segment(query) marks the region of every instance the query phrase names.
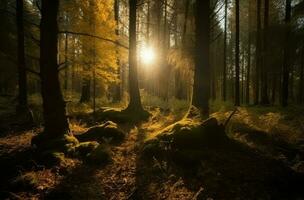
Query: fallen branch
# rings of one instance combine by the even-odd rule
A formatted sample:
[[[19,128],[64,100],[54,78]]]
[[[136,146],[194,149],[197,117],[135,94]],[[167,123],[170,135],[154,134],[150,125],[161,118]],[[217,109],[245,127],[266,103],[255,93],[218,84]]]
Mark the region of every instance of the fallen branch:
[[[235,109],[230,115],[226,121],[225,120],[224,127],[226,128],[229,122],[233,116],[238,110],[236,107]]]
[[[205,188],[201,187],[200,188],[193,197],[192,200],[197,200],[198,197],[204,189]]]

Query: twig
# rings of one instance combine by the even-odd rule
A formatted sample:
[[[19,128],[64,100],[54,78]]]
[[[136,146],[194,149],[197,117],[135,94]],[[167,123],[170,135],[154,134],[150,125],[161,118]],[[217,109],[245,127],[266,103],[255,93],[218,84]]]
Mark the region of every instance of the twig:
[[[201,187],[200,188],[193,197],[192,200],[197,200],[197,198],[201,193],[204,189],[205,188]]]
[[[229,122],[233,116],[238,110],[236,107],[235,109],[230,115],[226,121],[225,120],[224,127],[226,128]]]

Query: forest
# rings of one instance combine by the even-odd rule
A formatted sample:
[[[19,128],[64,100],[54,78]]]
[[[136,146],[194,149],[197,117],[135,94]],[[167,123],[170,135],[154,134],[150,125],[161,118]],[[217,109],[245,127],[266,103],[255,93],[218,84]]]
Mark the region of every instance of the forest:
[[[98,200],[159,200],[163,199],[194,200],[240,200],[304,199],[304,0],[0,0],[0,200],[41,200],[45,199],[64,200]]]

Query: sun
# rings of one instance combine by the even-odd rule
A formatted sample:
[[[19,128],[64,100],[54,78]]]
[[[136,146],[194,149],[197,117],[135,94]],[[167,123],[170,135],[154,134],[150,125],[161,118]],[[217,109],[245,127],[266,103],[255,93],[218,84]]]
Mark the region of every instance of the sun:
[[[155,61],[155,57],[156,57],[154,49],[151,47],[143,47],[140,52],[140,56],[141,60],[144,64],[151,64]]]

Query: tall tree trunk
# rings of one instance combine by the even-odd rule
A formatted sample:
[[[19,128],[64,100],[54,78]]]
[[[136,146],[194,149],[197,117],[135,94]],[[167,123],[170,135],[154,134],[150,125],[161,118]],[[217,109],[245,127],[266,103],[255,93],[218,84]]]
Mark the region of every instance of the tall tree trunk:
[[[185,48],[186,42],[186,36],[187,30],[188,18],[189,10],[190,0],[186,0],[185,5],[185,15],[183,27],[182,40],[182,44],[183,48]]]
[[[245,102],[247,105],[250,104],[250,90],[251,72],[251,45],[252,41],[251,24],[251,8],[252,8],[251,4],[251,0],[249,0],[248,13],[248,45],[247,49],[248,53],[247,62],[247,66],[246,83],[246,93]]]
[[[194,59],[195,63],[194,80],[192,101],[192,105],[200,109],[202,117],[209,117],[209,110],[210,88],[210,69],[209,56],[210,30],[210,15],[209,17],[210,9],[210,0],[206,0],[202,1],[200,0],[196,0],[195,21],[195,48]]]
[[[225,101],[226,101],[227,97],[227,26],[228,4],[228,0],[225,0],[225,14],[224,31],[224,60],[223,71],[223,75],[222,92],[222,100]]]
[[[119,36],[119,0],[115,0],[114,3],[114,16],[116,24],[115,35],[116,33],[117,39]],[[114,96],[113,101],[115,102],[119,102],[121,99],[121,84],[119,83],[114,86]],[[120,63],[118,48],[119,48],[118,46],[116,51],[117,59],[116,61],[117,65],[117,75],[120,80],[121,78],[121,61]]]
[[[68,61],[68,35],[66,32],[65,37],[65,52],[64,56],[65,60],[64,78],[64,90],[67,91],[68,89],[68,66],[69,68]]]
[[[62,96],[59,80],[58,73],[58,68],[57,57],[58,51],[57,47],[58,41],[58,30],[57,17],[59,4],[59,0],[42,0],[41,17],[41,21],[40,28],[41,26],[40,41],[40,54],[41,88],[43,103],[44,128],[44,132],[51,137],[60,136],[68,132],[69,128],[68,122],[66,117],[65,108],[65,103]]]
[[[17,112],[25,112],[28,106],[27,97],[27,77],[26,70],[24,42],[24,34],[23,13],[23,6],[24,8],[23,0],[17,0],[16,3],[16,11],[17,29],[18,49],[17,49],[18,69],[18,84],[19,90],[18,99]]]
[[[290,63],[290,46],[289,41],[290,35],[290,31],[291,11],[291,0],[286,0],[285,15],[285,43],[284,52],[283,71],[282,90],[282,99],[281,103],[283,107],[286,107],[288,105],[289,83]]]
[[[235,11],[236,15],[235,17],[236,25],[235,29],[236,28],[235,49],[235,75],[236,73],[235,80],[235,106],[240,106],[240,65],[239,61],[240,57],[240,52],[239,39],[240,34],[239,13],[239,0],[235,0]]]
[[[256,106],[259,102],[260,92],[260,77],[261,59],[261,0],[257,0],[257,23],[256,48],[256,60],[255,79],[255,92],[254,103]]]
[[[271,101],[272,105],[274,105],[276,100],[276,96],[277,84],[277,76],[274,72],[272,78],[272,94]]]
[[[268,34],[269,16],[269,0],[264,0],[264,21],[263,40],[263,47],[262,66],[263,64],[262,71],[262,89],[261,94],[262,92],[261,99],[261,104],[265,105],[269,104],[268,89],[268,67],[269,69],[268,62],[268,56],[267,58],[268,50]]]
[[[300,70],[299,91],[299,102],[301,105],[304,101],[304,93],[303,95],[304,89],[304,47],[303,45],[302,50],[301,63]]]
[[[127,110],[134,111],[143,111],[143,108],[141,102],[139,88],[138,83],[137,62],[137,57],[136,36],[136,26],[137,0],[129,0],[129,89],[130,101]]]

